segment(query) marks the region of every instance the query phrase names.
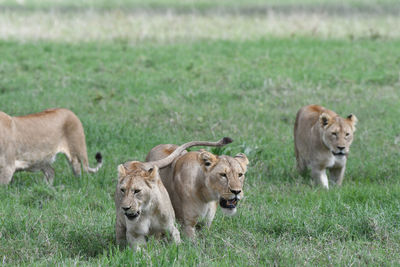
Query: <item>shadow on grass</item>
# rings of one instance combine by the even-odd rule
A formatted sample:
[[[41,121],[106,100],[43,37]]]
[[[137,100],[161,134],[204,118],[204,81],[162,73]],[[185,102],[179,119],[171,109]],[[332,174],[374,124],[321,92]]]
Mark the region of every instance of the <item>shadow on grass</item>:
[[[68,251],[69,256],[74,257],[78,255],[86,259],[93,258],[103,254],[111,245],[116,247],[114,235],[108,231],[97,231],[93,229],[86,229],[83,232],[82,229],[75,229],[67,232],[65,236],[60,236],[59,240],[63,245],[66,251]]]
[[[0,236],[2,240],[0,247],[4,249],[7,254],[6,263],[22,263],[45,259],[51,260],[60,255],[64,257],[89,259],[100,256],[111,247],[115,246],[114,228],[111,207],[96,199],[96,192],[90,193],[85,192],[97,191],[96,187],[84,186],[76,186],[69,184],[52,187],[41,180],[41,175],[30,177],[30,173],[19,174],[1,197],[10,200],[9,204],[3,203],[4,209],[0,213],[2,217],[0,221]],[[84,177],[83,182],[79,180],[75,183],[84,183],[89,177]]]

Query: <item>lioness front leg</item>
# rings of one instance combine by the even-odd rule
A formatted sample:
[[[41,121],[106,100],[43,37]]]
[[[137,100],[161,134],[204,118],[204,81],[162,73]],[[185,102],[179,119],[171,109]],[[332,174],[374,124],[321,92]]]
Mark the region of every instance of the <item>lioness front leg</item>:
[[[12,179],[15,169],[11,167],[1,167],[0,165],[0,184],[9,184]]]
[[[194,239],[195,237],[195,227],[196,223],[188,222],[186,223],[185,221],[184,227],[184,231],[185,235],[191,239]]]
[[[172,224],[169,229],[168,231],[171,235],[173,240],[176,244],[179,244],[181,241],[179,230],[175,227],[176,226]]]
[[[136,252],[136,251],[140,250],[140,246],[146,244],[146,241],[145,236],[141,235],[134,236],[128,233],[127,236],[128,243],[132,250]]]
[[[218,204],[216,201],[215,202],[211,202],[209,205],[209,210],[208,208],[207,214],[205,218],[206,226],[207,228],[211,228],[210,227],[215,216],[216,211]]]
[[[335,181],[337,185],[341,186],[342,182],[344,178],[345,166],[344,166],[340,168],[336,168],[330,169],[330,178]]]
[[[126,246],[127,239],[126,238],[126,227],[118,223],[116,223],[116,241],[117,245],[123,248]]]
[[[325,169],[320,170],[316,169],[312,169],[311,172],[311,176],[314,180],[315,182],[319,184],[326,189],[329,189],[329,184]]]
[[[191,239],[193,239],[195,236],[195,227],[194,227],[190,225],[185,225],[184,228],[185,235],[189,237]]]
[[[301,156],[300,157],[298,150],[297,152],[297,148],[295,148],[296,150],[296,163],[297,163],[296,165],[297,169],[300,174],[300,175],[304,176],[307,171],[307,166],[305,162]]]

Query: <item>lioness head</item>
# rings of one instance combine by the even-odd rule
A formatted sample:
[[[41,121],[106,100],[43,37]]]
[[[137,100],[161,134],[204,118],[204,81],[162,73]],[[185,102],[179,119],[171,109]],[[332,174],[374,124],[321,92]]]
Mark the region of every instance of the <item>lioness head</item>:
[[[322,140],[325,145],[331,152],[335,157],[341,157],[346,156],[349,152],[350,146],[353,140],[353,134],[356,129],[355,126],[357,122],[357,119],[355,115],[351,114],[345,118],[342,118],[338,116],[332,117],[326,113],[322,113],[319,118],[319,121],[323,130],[322,135]]]
[[[141,162],[135,161],[118,165],[118,186],[120,197],[121,201],[120,207],[127,219],[132,221],[138,219],[143,211],[145,211],[151,202],[152,193],[151,192],[156,182],[160,181],[157,166],[155,166],[147,170]]]
[[[205,181],[207,188],[211,189],[216,199],[219,199],[219,204],[226,215],[234,215],[236,212],[236,206],[238,202],[243,196],[243,185],[247,168],[249,162],[245,154],[241,153],[233,157],[222,155],[224,156],[218,156],[206,151],[202,150],[199,155],[198,158],[202,167],[206,177],[206,181]]]

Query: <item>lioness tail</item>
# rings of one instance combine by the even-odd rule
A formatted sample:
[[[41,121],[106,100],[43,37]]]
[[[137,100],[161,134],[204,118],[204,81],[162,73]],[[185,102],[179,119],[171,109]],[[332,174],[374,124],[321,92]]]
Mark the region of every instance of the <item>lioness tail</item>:
[[[97,166],[94,168],[92,168],[88,166],[87,171],[90,173],[95,173],[101,168],[103,163],[102,158],[102,154],[99,152],[97,152],[95,156],[96,162],[97,162]]]

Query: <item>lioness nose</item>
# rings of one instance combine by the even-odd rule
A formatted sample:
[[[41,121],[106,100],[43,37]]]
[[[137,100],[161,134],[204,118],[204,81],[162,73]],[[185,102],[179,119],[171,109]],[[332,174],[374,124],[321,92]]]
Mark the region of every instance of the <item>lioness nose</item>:
[[[128,207],[123,207],[121,208],[125,211],[128,211],[131,207],[130,206]]]
[[[233,194],[237,195],[240,194],[241,190],[230,190]]]
[[[336,147],[340,150],[344,150],[345,148],[346,147],[340,146]]]

